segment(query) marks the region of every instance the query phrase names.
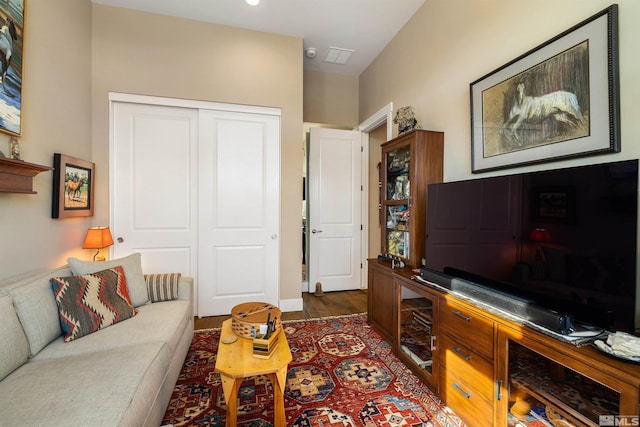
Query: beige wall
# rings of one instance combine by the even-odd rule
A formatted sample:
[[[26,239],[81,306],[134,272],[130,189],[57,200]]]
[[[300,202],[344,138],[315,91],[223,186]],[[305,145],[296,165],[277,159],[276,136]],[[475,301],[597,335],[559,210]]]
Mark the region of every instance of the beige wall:
[[[445,131],[444,177],[446,181],[478,177],[471,174],[470,147],[471,143],[469,87],[470,83],[609,6],[612,2],[601,0],[540,0],[533,2],[515,2],[511,0],[470,1],[466,0],[426,0],[424,5],[360,77],[360,119],[366,118],[387,102],[393,101],[395,108],[409,104],[415,106],[418,122],[426,129]],[[636,158],[640,157],[640,144],[636,141],[639,135],[640,93],[640,58],[637,54],[637,42],[640,38],[640,3],[636,0],[619,0],[619,10],[621,135],[622,153],[611,154],[513,169],[478,175],[486,176],[572,165]]]
[[[352,129],[357,127],[360,122],[358,118],[358,76],[352,76],[326,73],[315,71],[304,71],[304,109],[303,116],[305,122],[324,123]]]
[[[53,166],[53,153],[57,152],[91,161],[91,5],[89,0],[27,0],[23,86],[21,158],[27,162]],[[52,172],[42,172],[34,178],[35,195],[0,193],[0,278],[12,276],[35,268],[59,266],[65,263],[68,256],[91,258],[91,252],[81,249],[86,230],[92,223],[92,218],[83,218],[56,220],[51,218]],[[0,150],[8,155],[8,135],[0,134]],[[102,179],[101,170],[97,170],[98,178]]]
[[[256,32],[93,4],[92,67],[93,154],[97,167],[105,171],[101,179],[107,180],[109,136],[108,91],[232,103],[278,107],[282,109],[281,132],[281,234],[280,299],[301,299],[300,263],[301,259],[300,233],[301,175],[302,152],[301,147],[303,99],[302,39]],[[104,184],[97,193],[97,217],[106,223],[109,219],[108,204],[108,187]]]

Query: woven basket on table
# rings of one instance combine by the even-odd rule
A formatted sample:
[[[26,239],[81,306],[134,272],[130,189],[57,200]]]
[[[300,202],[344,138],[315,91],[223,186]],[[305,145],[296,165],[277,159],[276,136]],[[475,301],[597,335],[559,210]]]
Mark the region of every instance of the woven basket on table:
[[[237,305],[231,310],[232,320],[232,329],[234,333],[240,337],[244,338],[253,339],[251,328],[252,326],[256,334],[259,334],[259,329],[261,324],[266,324],[268,317],[272,320],[276,319],[275,326],[276,331],[281,329],[281,309],[268,303],[260,302],[250,302]]]

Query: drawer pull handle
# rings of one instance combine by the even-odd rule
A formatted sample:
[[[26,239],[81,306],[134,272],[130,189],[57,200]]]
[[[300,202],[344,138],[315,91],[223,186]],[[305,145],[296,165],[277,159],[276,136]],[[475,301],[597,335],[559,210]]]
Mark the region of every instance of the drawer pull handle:
[[[452,349],[455,353],[462,357],[466,360],[468,361],[472,359],[471,355],[464,353],[458,346],[454,346]]]
[[[458,317],[459,317],[468,322],[469,322],[473,319],[471,317],[467,316],[466,316],[459,311],[457,310],[453,310],[453,314]]]
[[[460,393],[465,397],[468,398],[472,397],[470,396],[472,395],[468,393],[463,390],[457,383],[453,383],[453,387]]]

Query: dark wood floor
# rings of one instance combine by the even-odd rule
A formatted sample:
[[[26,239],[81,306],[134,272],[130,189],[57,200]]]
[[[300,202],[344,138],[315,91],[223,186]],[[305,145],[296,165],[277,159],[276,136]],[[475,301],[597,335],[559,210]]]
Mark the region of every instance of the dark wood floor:
[[[361,313],[366,312],[367,308],[367,290],[355,290],[353,291],[327,292],[321,297],[313,296],[315,294],[303,293],[303,310],[299,311],[282,313],[282,320],[296,320]],[[221,327],[223,321],[229,319],[231,315],[195,318],[195,329],[199,329],[216,328]]]

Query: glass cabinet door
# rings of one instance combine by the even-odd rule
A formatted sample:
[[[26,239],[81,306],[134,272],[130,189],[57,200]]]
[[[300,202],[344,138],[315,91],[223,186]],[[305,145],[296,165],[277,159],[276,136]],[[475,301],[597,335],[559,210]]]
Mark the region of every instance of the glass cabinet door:
[[[508,346],[509,409],[507,426],[539,426],[541,422],[553,425],[582,426],[599,426],[602,420],[620,413],[620,393],[546,357],[509,339]]]
[[[386,246],[388,255],[410,258],[410,243],[409,239],[410,233],[410,165],[410,145],[406,145],[386,153],[386,178],[385,201],[386,210],[385,214]]]
[[[434,387],[435,381],[434,370],[437,364],[435,358],[435,315],[437,311],[437,298],[433,297],[428,293],[415,291],[402,282],[398,282],[398,289],[400,301],[398,316],[398,344],[399,352],[404,360],[429,386]]]

